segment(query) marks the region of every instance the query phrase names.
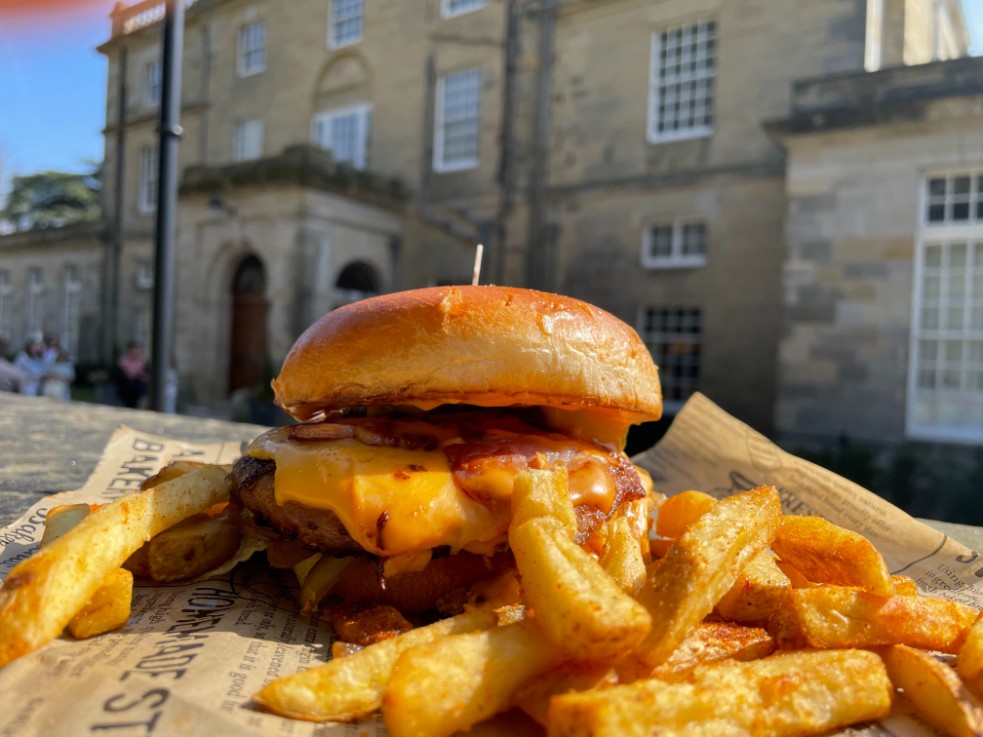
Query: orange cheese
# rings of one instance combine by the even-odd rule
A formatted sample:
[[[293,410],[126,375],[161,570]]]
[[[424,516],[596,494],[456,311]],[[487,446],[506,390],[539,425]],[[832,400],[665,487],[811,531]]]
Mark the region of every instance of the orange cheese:
[[[515,469],[496,463],[481,464],[466,480],[466,490],[457,485],[445,448],[463,441],[442,431],[438,447],[410,449],[363,443],[355,437],[329,440],[292,440],[284,427],[259,437],[247,451],[254,457],[276,460],[274,487],[277,504],[293,503],[333,512],[360,546],[380,556],[391,556],[443,546],[487,555],[506,543]],[[534,435],[491,430],[490,437],[506,449],[526,455],[532,452],[579,461],[570,466],[570,494],[575,504],[586,503],[608,513],[617,492],[604,450],[553,433]]]

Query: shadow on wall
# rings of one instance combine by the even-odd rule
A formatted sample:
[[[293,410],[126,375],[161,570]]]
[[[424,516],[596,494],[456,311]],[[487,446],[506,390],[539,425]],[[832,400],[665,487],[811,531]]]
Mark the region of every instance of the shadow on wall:
[[[908,443],[892,448],[861,444],[842,435],[836,443],[822,450],[790,449],[793,453],[835,472],[874,492],[914,516],[972,525],[983,525],[983,446],[960,446],[925,443]]]

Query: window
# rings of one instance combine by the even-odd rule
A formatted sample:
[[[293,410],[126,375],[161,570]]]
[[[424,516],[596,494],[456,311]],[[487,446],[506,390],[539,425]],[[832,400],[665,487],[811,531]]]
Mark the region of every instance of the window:
[[[371,106],[363,104],[321,113],[314,117],[312,136],[316,144],[330,151],[337,162],[349,163],[357,169],[365,169],[367,161],[367,145],[371,119]]]
[[[144,67],[143,83],[144,99],[145,106],[155,106],[159,104],[161,95],[161,64],[159,59],[148,63]]]
[[[43,301],[44,289],[43,276],[40,268],[28,268],[28,282],[26,312],[26,333],[43,331],[44,309]]]
[[[643,235],[641,262],[642,266],[648,268],[678,268],[702,266],[706,264],[707,232],[705,224],[700,222],[685,222],[652,226]]]
[[[340,48],[360,41],[363,36],[363,0],[331,0],[328,39],[328,45],[332,48]]]
[[[485,6],[487,0],[441,0],[441,8],[443,17],[451,17],[459,15],[479,9]]]
[[[661,142],[709,135],[713,133],[714,117],[714,92],[716,61],[716,24],[711,20],[699,24],[657,32],[653,35],[649,97],[648,137],[651,142]]]
[[[457,171],[477,167],[478,155],[480,112],[481,70],[476,67],[442,77],[438,80],[436,100],[434,160],[434,169],[439,172]]]
[[[974,172],[930,177],[927,181],[924,215],[924,224],[929,226],[964,224],[983,224],[983,172]]]
[[[974,442],[983,441],[983,191],[983,171],[930,177],[926,180],[924,217],[916,255],[912,341],[909,367],[908,432],[913,436],[929,439]]]
[[[233,150],[233,160],[238,162],[261,158],[263,151],[264,124],[262,119],[239,122],[235,130]]]
[[[12,291],[10,275],[10,272],[6,270],[0,270],[0,338],[4,338],[8,339],[12,338],[10,327],[10,296]]]
[[[660,370],[664,406],[667,412],[677,412],[697,388],[701,365],[702,319],[701,309],[692,307],[648,307],[643,310],[640,321],[640,335],[650,350]]]
[[[241,78],[263,72],[266,67],[266,22],[256,22],[241,27],[239,32],[238,49],[238,73]]]
[[[148,214],[156,211],[157,199],[157,146],[144,146],[140,151],[140,161],[138,195],[138,208],[141,213]]]
[[[78,268],[74,265],[65,265],[63,276],[62,313],[60,329],[59,329],[62,347],[72,356],[77,356],[80,330],[80,309],[81,283],[78,272]]]

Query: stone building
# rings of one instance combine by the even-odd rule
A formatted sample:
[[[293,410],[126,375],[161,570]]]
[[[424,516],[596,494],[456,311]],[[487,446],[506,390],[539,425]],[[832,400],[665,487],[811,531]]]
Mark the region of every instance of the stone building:
[[[857,201],[844,202],[836,171],[822,172],[822,185],[810,181],[829,148],[856,169],[843,135],[879,137],[871,126],[811,130],[803,122],[841,78],[863,84],[963,65],[969,39],[958,0],[290,0],[196,0],[187,8],[184,44],[175,363],[188,401],[203,403],[262,381],[303,328],[323,311],[367,293],[469,280],[476,241],[487,243],[482,281],[548,288],[594,301],[636,326],[660,363],[670,413],[696,388],[760,430],[795,435],[827,410],[829,434],[842,422],[824,396],[810,397],[808,386],[833,381],[843,362],[822,363],[810,357],[826,326],[808,322],[809,294],[838,299],[833,263],[814,268],[802,262],[835,254],[836,242],[806,233],[821,216],[843,228],[851,217],[856,239],[896,240],[885,262],[871,249],[870,279],[905,257],[900,242],[907,236],[910,273],[919,228],[904,233],[884,198],[901,184],[867,188],[847,182]],[[119,283],[118,307],[91,348],[96,354],[133,336],[146,339],[149,329],[161,3],[147,0],[114,10],[111,37],[99,48],[108,58],[105,181],[107,223],[90,250],[102,259],[102,288]],[[891,344],[901,383],[891,389],[878,383],[876,364],[841,369],[866,374],[884,395],[877,422],[906,411],[909,332],[897,319],[879,340]],[[909,133],[941,167],[954,155],[933,149],[931,125],[909,121]],[[875,294],[863,313],[857,296],[837,319],[865,321],[878,310],[898,309]],[[970,97],[947,97],[931,103],[943,110],[961,104],[966,121],[974,115]],[[880,207],[885,233],[853,214]],[[946,84],[955,72],[941,71],[924,84]],[[0,269],[14,258],[0,237]],[[874,341],[865,341],[855,363],[875,353]],[[983,155],[952,143],[968,162]],[[114,251],[119,254],[119,280],[111,278]]]

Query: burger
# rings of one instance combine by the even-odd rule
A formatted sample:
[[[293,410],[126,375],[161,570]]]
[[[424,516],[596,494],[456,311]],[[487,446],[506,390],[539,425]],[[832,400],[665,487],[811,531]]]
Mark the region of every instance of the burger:
[[[508,564],[507,535],[515,475],[527,469],[564,468],[578,521],[577,542],[600,553],[606,520],[633,514],[644,528],[651,481],[622,453],[630,425],[660,418],[662,403],[657,369],[634,329],[600,308],[569,297],[524,289],[492,286],[449,286],[398,292],[356,302],[327,313],[296,341],[273,384],[276,403],[299,422],[257,437],[231,471],[233,501],[246,520],[269,538],[268,555],[273,565],[288,566],[315,554],[356,561],[333,587],[331,594],[371,602],[388,602],[407,612],[420,611]]]

